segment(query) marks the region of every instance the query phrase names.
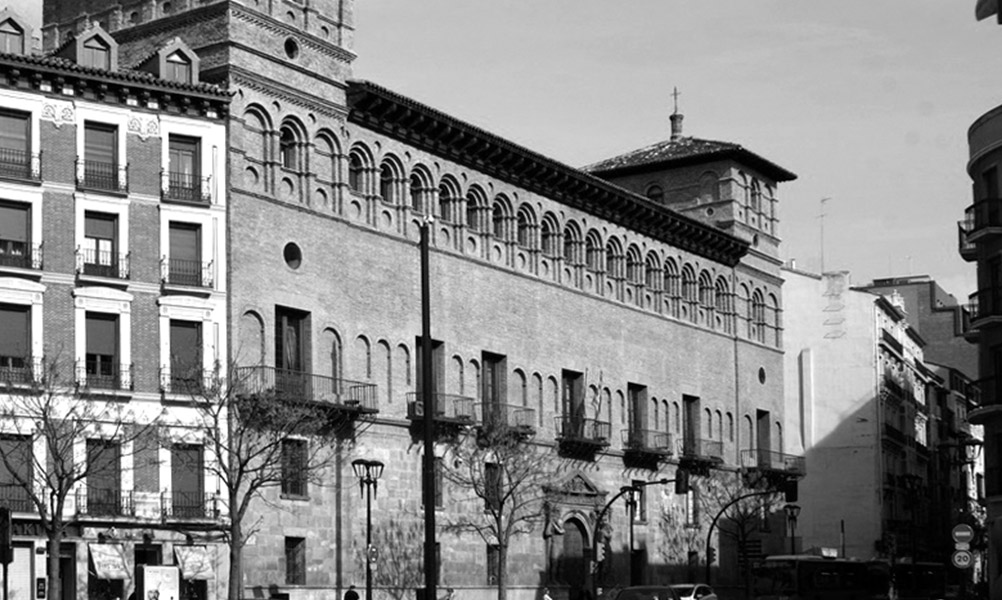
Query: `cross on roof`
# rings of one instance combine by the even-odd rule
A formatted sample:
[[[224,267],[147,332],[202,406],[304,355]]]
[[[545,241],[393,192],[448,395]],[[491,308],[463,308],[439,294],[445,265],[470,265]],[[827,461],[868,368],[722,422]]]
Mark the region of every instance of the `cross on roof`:
[[[678,97],[680,94],[677,89],[677,87],[673,87],[673,91],[671,95],[673,97],[674,109],[673,114],[678,114]]]

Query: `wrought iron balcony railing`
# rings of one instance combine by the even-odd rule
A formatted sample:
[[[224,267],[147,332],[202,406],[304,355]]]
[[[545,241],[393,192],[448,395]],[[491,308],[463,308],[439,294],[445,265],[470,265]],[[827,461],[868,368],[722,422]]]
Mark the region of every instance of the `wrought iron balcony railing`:
[[[966,219],[958,222],[958,250],[960,255],[966,260],[971,260],[977,257],[977,247],[975,243],[970,240],[971,232],[974,227],[974,222]]]
[[[0,484],[0,506],[8,506],[12,512],[24,512],[28,513],[37,512],[36,507],[28,491],[21,485],[13,483],[7,484]]]
[[[195,400],[205,399],[206,392],[211,389],[212,379],[215,375],[213,371],[200,369],[174,369],[170,367],[160,367],[160,388],[162,392],[187,396]]]
[[[562,441],[579,442],[601,445],[608,445],[611,434],[611,423],[595,419],[563,415],[555,417],[557,439]]]
[[[132,365],[127,363],[120,363],[86,360],[77,362],[76,371],[76,382],[80,385],[93,390],[132,390]]]
[[[7,148],[0,148],[0,177],[35,182],[41,182],[41,153],[31,153],[26,150]]]
[[[497,402],[481,402],[475,405],[475,410],[481,417],[481,423],[484,428],[489,429],[501,428],[532,429],[535,421],[535,410],[524,406]]]
[[[17,357],[0,355],[0,386],[29,386],[41,382],[44,376],[45,361],[42,357]]]
[[[196,174],[167,171],[162,171],[161,199],[207,205],[211,203],[211,176],[200,176]]]
[[[130,279],[130,253],[115,253],[107,251],[101,251],[91,248],[78,248],[76,254],[77,274],[118,279]]]
[[[476,414],[474,408],[475,402],[474,398],[460,395],[440,393],[434,393],[432,397],[433,417],[436,420],[463,422],[474,422]],[[417,419],[423,418],[425,405],[421,393],[407,393],[408,407],[408,418]]]
[[[213,261],[190,260],[164,257],[161,262],[161,277],[164,284],[192,287],[212,288],[214,284],[214,270]]]
[[[42,259],[42,245],[24,241],[10,240],[0,238],[0,267],[9,267],[34,270],[41,270],[43,266]]]
[[[132,491],[124,491],[118,488],[102,488],[90,486],[76,490],[76,508],[79,515],[114,517],[115,516],[133,516],[135,512],[135,506]]]
[[[377,388],[375,384],[264,366],[252,366],[235,368],[235,385],[239,393],[250,394],[275,393],[277,397],[287,400],[323,403],[363,412],[377,412]]]
[[[771,450],[750,449],[741,451],[741,466],[745,468],[784,473],[792,475],[802,476],[806,474],[806,463],[804,457]]]
[[[203,492],[175,491],[171,492],[162,492],[161,497],[161,514],[164,519],[185,520],[214,520],[219,519],[220,515],[219,499],[217,495]]]
[[[622,430],[622,436],[623,446],[626,450],[640,452],[663,454],[671,454],[673,449],[672,438],[671,434],[666,432],[654,430],[633,428]]]
[[[985,198],[974,203],[965,210],[965,218],[963,222],[966,223],[968,238],[976,238],[986,230],[990,229],[997,228],[1002,232],[1002,199],[998,198]]]
[[[681,457],[686,458],[717,460],[721,460],[723,456],[723,442],[714,440],[704,439],[685,438],[679,441],[679,453]]]
[[[82,189],[96,190],[118,194],[127,194],[129,190],[128,173],[128,165],[123,165],[78,159],[77,164],[77,186]]]

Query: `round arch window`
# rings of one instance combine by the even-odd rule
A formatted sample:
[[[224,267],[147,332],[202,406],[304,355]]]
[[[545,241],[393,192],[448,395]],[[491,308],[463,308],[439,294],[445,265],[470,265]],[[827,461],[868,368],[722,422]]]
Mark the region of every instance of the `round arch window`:
[[[283,252],[283,256],[286,263],[291,269],[298,269],[301,265],[303,256],[300,248],[297,244],[290,242],[285,245]]]

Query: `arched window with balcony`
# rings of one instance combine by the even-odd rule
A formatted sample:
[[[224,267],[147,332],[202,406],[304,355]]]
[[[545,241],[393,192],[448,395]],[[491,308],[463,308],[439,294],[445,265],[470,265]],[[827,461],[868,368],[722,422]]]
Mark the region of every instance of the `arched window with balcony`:
[[[540,246],[542,254],[547,257],[557,257],[560,251],[559,246],[559,225],[554,213],[546,212],[543,216],[540,223]]]
[[[733,327],[732,322],[733,318],[732,297],[727,280],[723,276],[719,276],[714,284],[715,290],[714,296],[716,317],[721,328],[728,333],[732,333]]]
[[[409,198],[409,206],[412,211],[416,213],[423,214],[428,208],[430,192],[432,191],[431,176],[425,167],[421,165],[417,165],[412,170],[410,175],[408,188]]]
[[[575,221],[568,221],[564,227],[563,236],[563,250],[562,254],[564,262],[568,265],[576,265],[582,263],[579,253],[579,249],[581,242],[581,231]]]
[[[765,342],[767,325],[766,308],[765,300],[761,290],[756,289],[752,294],[751,307],[752,339],[759,342]]]
[[[293,170],[298,170],[299,164],[299,153],[300,141],[296,131],[290,124],[283,124],[280,130],[279,143],[279,157],[281,166],[286,169]]]
[[[648,289],[658,291],[662,290],[662,270],[658,256],[654,251],[650,251],[647,255],[645,263],[645,274],[644,278],[645,284]]]
[[[667,313],[675,318],[679,317],[680,312],[681,292],[680,275],[678,267],[674,259],[669,257],[665,259],[664,272],[664,282],[663,286],[666,301],[665,305]]]
[[[605,254],[606,268],[606,272],[608,276],[616,279],[620,279],[624,277],[624,256],[622,246],[618,239],[614,237],[610,237],[606,244]]]
[[[695,321],[697,317],[698,291],[698,283],[694,269],[689,263],[682,267],[681,280],[683,307],[685,312],[685,316],[690,320]]]
[[[632,284],[639,285],[645,283],[645,269],[642,255],[638,246],[634,244],[630,244],[626,253],[626,278]]]
[[[459,188],[457,181],[450,175],[444,175],[439,185],[437,201],[433,202],[432,213],[436,218],[440,218],[446,222],[460,222],[462,217],[456,213],[461,207]]]
[[[388,204],[399,204],[397,188],[398,181],[400,181],[402,172],[394,156],[389,156],[381,162],[379,173],[379,191],[382,201]]]
[[[484,227],[483,218],[487,204],[486,196],[481,188],[476,185],[472,185],[468,191],[466,197],[466,224],[469,230],[475,232],[482,232]]]
[[[368,154],[362,147],[356,146],[351,149],[349,153],[349,162],[348,185],[350,190],[356,193],[365,194],[368,187],[366,182],[369,165],[371,164]]]
[[[595,273],[600,272],[602,268],[603,251],[603,247],[600,235],[596,230],[590,230],[585,240],[585,265],[588,270]]]
[[[536,247],[535,240],[535,235],[536,221],[535,214],[531,207],[527,204],[522,204],[519,208],[516,221],[517,222],[516,241],[518,246],[525,249],[533,249]]]
[[[511,205],[507,198],[503,195],[497,195],[494,200],[491,209],[491,217],[492,227],[491,232],[494,237],[499,240],[510,240],[509,227],[508,223],[512,215]]]

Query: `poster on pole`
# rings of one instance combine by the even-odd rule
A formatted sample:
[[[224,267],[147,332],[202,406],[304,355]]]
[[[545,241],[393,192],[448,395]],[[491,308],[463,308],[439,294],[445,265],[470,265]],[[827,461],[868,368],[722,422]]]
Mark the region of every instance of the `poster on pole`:
[[[179,574],[177,566],[151,566],[143,566],[142,600],[179,600]]]

